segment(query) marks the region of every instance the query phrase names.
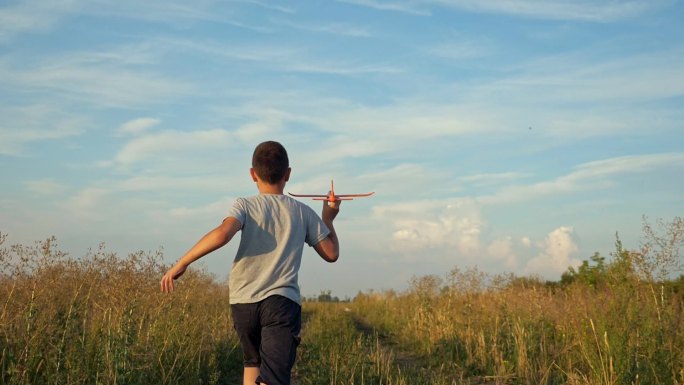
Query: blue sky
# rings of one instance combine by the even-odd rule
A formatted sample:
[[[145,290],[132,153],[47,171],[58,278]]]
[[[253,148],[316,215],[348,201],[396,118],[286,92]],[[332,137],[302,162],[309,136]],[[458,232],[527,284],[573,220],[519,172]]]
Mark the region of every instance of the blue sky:
[[[373,198],[344,203],[337,224],[343,256],[331,266],[306,249],[300,278],[303,294],[312,296],[328,288],[341,297],[369,289],[403,289],[413,275],[434,274],[444,277],[452,268],[476,267],[490,273],[512,272],[552,279],[597,251],[609,255],[617,231],[628,248],[639,247],[643,215],[653,220],[682,214],[684,179],[684,6],[680,1],[528,0],[363,0],[299,2],[250,0],[230,1],[25,0],[0,2],[0,231],[9,235],[8,243],[26,243],[56,235],[62,248],[77,256],[103,242],[116,253],[163,249],[167,263],[173,262],[221,220],[234,198],[257,192],[247,172],[254,146],[264,140],[279,140],[289,149],[293,174],[286,191],[305,193],[325,192],[334,177],[337,193],[375,191]],[[236,249],[236,242],[202,260],[203,266],[223,280]]]

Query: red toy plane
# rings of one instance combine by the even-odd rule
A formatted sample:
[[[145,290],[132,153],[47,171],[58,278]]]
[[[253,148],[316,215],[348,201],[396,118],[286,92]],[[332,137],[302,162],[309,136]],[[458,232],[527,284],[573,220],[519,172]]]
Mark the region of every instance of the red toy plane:
[[[342,194],[336,195],[334,191],[334,183],[331,179],[331,189],[327,195],[296,194],[288,193],[288,194],[295,197],[308,197],[314,200],[327,200],[330,202],[346,200],[352,200],[355,198],[366,197],[375,193],[373,192],[361,194]]]

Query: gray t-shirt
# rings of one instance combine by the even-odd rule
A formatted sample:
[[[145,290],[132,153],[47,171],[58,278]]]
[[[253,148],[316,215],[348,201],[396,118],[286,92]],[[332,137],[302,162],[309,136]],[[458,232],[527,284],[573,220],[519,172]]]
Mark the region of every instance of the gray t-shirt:
[[[304,243],[314,246],[327,237],[330,231],[313,209],[306,205],[287,196],[279,194],[262,194],[244,198],[237,198],[227,216],[236,218],[242,225],[240,242],[229,277],[230,303],[255,303],[273,295],[281,295],[301,304],[300,292],[298,284],[298,275]]]

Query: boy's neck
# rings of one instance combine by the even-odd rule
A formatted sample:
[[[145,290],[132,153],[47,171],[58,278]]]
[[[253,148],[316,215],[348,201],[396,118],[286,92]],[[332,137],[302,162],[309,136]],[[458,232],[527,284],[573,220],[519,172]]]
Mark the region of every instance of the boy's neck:
[[[258,181],[257,183],[257,187],[260,194],[277,194],[281,195],[284,193],[284,189],[285,183],[269,184],[262,181]]]
[[[272,184],[265,181],[260,178],[256,173],[253,168],[250,168],[250,174],[254,182],[256,182],[257,187],[260,194],[276,194],[283,195],[285,185],[289,179],[291,170],[292,169],[288,168],[284,176],[276,183]]]

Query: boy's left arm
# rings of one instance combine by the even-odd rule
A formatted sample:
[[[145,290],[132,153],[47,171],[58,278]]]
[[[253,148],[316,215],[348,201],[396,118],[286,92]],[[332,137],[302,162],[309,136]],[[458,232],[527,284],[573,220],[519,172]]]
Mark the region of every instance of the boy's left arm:
[[[333,223],[334,219],[338,214],[341,201],[334,201],[329,203],[327,200],[323,202],[323,209],[321,217],[323,222],[328,228],[330,232],[326,238],[314,246],[315,251],[326,261],[332,263],[337,261],[339,257],[339,243]]]
[[[162,278],[160,284],[162,292],[168,293],[173,291],[173,281],[181,276],[189,265],[193,262],[227,244],[232,238],[241,228],[241,223],[235,217],[228,217],[217,227],[208,233],[203,237],[170,269],[166,273]]]

